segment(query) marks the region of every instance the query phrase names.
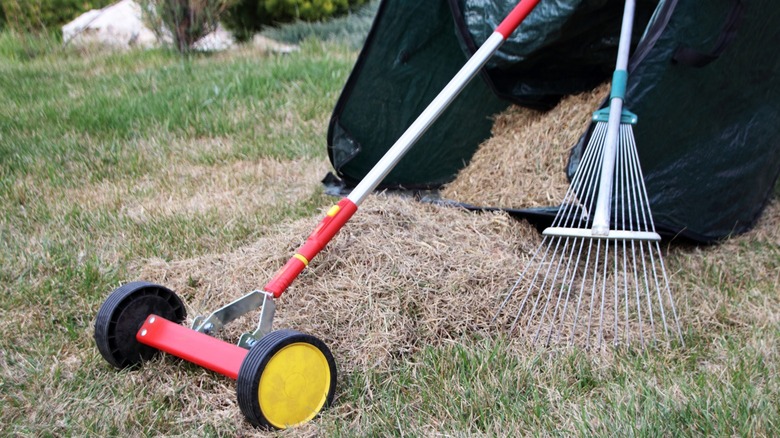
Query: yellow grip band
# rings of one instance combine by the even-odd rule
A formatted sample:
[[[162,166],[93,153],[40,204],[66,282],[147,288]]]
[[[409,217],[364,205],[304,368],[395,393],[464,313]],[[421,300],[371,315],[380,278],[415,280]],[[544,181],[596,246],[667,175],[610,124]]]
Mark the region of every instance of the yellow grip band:
[[[300,254],[295,254],[294,257],[295,258],[301,261],[304,265],[304,266],[308,266],[309,262],[310,261]]]

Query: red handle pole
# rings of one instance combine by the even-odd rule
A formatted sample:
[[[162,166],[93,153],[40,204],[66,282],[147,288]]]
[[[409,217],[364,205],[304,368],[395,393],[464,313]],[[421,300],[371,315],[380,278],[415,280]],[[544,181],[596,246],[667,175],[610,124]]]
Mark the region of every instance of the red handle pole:
[[[275,298],[279,297],[310,262],[332,239],[357,210],[357,205],[349,199],[345,198],[329,210],[325,217],[294,255],[264,288],[266,292],[272,293]]]
[[[539,2],[541,0],[521,0],[496,29],[495,31],[502,35],[504,39],[508,38],[525,18],[526,18]]]

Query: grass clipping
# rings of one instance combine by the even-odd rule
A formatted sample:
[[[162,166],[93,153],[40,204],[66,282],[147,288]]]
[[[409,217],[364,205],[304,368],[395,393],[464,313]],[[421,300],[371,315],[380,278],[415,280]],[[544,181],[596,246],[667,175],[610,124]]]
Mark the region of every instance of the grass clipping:
[[[568,187],[565,169],[570,150],[591,122],[590,115],[608,95],[609,85],[605,84],[593,90],[566,98],[548,113],[515,106],[496,117],[491,138],[482,144],[467,167],[461,171],[457,178],[442,191],[442,197],[470,204],[496,206],[507,208],[525,208],[558,205],[563,198]]]

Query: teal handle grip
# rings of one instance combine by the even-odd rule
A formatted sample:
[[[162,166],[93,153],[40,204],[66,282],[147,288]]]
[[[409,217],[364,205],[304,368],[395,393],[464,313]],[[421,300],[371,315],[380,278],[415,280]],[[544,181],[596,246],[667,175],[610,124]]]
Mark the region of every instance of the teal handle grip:
[[[612,85],[610,99],[615,98],[619,98],[624,101],[627,86],[628,74],[626,70],[616,70],[613,74]]]

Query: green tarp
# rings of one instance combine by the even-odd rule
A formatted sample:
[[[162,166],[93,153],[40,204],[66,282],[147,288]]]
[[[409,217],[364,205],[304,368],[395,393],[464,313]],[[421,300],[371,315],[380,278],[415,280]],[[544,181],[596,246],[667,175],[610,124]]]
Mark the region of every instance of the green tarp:
[[[713,241],[751,228],[773,191],[780,169],[780,55],[774,45],[780,35],[780,3],[764,0],[638,0],[626,106],[640,117],[634,131],[657,228],[668,235],[681,235],[700,241]],[[480,142],[488,137],[492,115],[513,103],[544,109],[552,107],[565,95],[588,90],[608,79],[613,71],[623,2],[611,0],[543,0],[483,71],[385,180],[383,187],[431,188],[450,181],[467,164]],[[328,152],[337,174],[348,188],[360,180],[449,80],[516,2],[505,0],[384,0],[357,64],[334,111],[328,135]],[[571,175],[587,142],[589,131],[574,148],[567,172]],[[549,217],[556,208],[514,211],[521,216]]]

